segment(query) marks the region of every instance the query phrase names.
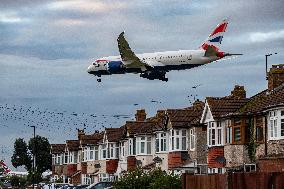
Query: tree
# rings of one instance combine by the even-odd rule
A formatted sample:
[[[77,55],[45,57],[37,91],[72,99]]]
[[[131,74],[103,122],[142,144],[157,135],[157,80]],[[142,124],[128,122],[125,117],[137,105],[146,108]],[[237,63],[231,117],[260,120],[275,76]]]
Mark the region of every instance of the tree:
[[[20,166],[24,166],[25,168],[29,173],[28,177],[27,178],[30,184],[32,180],[36,182],[34,183],[39,183],[42,179],[42,173],[47,170],[51,169],[51,162],[52,160],[50,152],[50,144],[47,139],[47,138],[39,136],[34,137],[36,138],[31,138],[28,143],[28,146],[27,144],[24,140],[20,138],[15,140],[14,147],[14,152],[12,158],[12,165],[16,168]],[[33,154],[35,157],[35,167],[34,172],[32,167],[33,161]]]
[[[114,183],[114,188],[117,189],[170,189],[181,189],[182,185],[180,176],[176,176],[172,174],[168,174],[164,171],[163,171],[159,168],[155,169],[151,171],[144,171],[140,168],[136,168],[138,169],[128,172],[124,175],[119,180]]]

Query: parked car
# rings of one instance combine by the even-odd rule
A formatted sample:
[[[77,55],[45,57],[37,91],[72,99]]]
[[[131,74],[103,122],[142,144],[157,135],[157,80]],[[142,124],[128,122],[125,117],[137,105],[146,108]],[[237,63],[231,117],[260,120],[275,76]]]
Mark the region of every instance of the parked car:
[[[73,188],[75,189],[84,189],[88,187],[90,185],[78,185]]]
[[[113,186],[113,182],[102,181],[104,182],[99,182],[95,184],[93,184],[87,187],[86,189],[104,189],[111,188]]]

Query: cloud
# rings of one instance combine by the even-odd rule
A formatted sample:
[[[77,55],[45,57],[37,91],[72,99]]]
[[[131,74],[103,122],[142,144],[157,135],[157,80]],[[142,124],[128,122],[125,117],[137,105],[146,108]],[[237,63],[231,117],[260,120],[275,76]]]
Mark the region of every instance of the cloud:
[[[284,40],[284,29],[282,30],[266,32],[258,32],[250,33],[249,36],[249,41],[252,42],[270,42],[276,40]]]

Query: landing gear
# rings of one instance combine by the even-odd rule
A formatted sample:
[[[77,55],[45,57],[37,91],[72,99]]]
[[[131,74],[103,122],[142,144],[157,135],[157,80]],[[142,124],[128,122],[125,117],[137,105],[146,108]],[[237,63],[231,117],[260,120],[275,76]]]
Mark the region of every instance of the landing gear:
[[[101,75],[96,75],[98,76],[97,81],[97,82],[101,82]]]
[[[142,73],[141,72],[140,77],[142,77],[150,80],[154,80],[157,79],[162,81],[166,81],[167,82],[168,80],[169,79],[165,77],[166,73],[165,71],[147,71]]]

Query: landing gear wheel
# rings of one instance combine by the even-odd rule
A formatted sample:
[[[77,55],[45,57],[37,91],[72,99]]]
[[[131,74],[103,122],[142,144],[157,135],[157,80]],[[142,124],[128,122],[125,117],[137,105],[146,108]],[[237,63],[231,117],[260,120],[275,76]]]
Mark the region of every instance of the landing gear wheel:
[[[98,77],[97,82],[101,82],[101,78],[99,78]]]
[[[163,78],[160,80],[165,81],[166,81],[167,83],[168,79],[169,78]]]

